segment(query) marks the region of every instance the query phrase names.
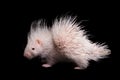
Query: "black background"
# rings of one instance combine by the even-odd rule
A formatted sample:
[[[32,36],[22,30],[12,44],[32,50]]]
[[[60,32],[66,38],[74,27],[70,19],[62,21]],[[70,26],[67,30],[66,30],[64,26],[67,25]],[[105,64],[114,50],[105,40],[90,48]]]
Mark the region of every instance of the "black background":
[[[64,63],[57,64],[55,65],[51,68],[46,69],[41,67],[41,63],[40,63],[39,59],[35,58],[37,59],[28,60],[25,58],[23,56],[24,49],[26,45],[27,39],[27,34],[29,31],[30,26],[32,21],[40,19],[45,19],[49,26],[50,25],[51,25],[53,20],[58,16],[65,15],[65,14],[69,15],[78,16],[78,21],[82,20],[86,20],[88,21],[82,23],[85,27],[85,28],[88,32],[88,34],[91,34],[90,39],[94,42],[106,42],[106,43],[112,51],[113,28],[114,24],[113,25],[114,18],[116,15],[115,9],[118,9],[114,7],[115,4],[111,2],[78,2],[72,1],[68,2],[62,1],[51,2],[45,1],[47,2],[38,1],[40,2],[34,2],[30,3],[26,2],[14,2],[9,3],[9,2],[4,5],[1,12],[1,18],[3,22],[3,26],[1,30],[2,34],[4,34],[1,39],[5,39],[5,44],[3,42],[4,48],[4,54],[1,58],[3,62],[2,74],[4,74],[3,78],[16,79],[14,80],[23,79],[38,80],[36,79],[43,80],[91,80],[89,79],[95,80],[102,79],[100,80],[107,79],[115,79],[114,75],[113,60],[113,54],[109,55],[109,57],[98,62],[90,61],[90,65],[87,69],[83,70],[74,70],[72,64]]]

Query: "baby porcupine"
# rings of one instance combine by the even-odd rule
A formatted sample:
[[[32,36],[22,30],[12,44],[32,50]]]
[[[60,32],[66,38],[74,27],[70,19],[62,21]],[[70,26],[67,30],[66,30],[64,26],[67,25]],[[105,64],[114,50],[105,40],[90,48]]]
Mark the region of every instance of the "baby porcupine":
[[[64,17],[57,19],[55,19],[54,24],[53,22],[52,28],[47,28],[47,26],[41,20],[37,22],[34,22],[32,23],[30,32],[28,36],[28,40],[27,45],[25,49],[24,56],[30,59],[36,56],[41,56],[39,57],[44,58],[46,59],[46,63],[41,66],[46,67],[50,67],[56,63],[57,62],[61,61],[65,61],[69,60],[75,63],[76,63],[77,67],[76,65],[75,69],[84,69],[88,66],[89,62],[89,60],[93,60],[96,61],[110,54],[111,51],[108,49],[107,45],[100,44],[96,43],[94,43],[88,39],[88,37],[85,31],[86,30],[81,29],[81,25],[80,27],[79,24],[76,23],[75,18],[70,17],[66,16],[68,17]]]

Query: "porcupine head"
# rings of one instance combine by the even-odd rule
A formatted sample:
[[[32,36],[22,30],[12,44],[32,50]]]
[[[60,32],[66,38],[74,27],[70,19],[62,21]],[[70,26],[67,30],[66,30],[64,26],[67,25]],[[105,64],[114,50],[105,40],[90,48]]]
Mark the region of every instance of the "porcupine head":
[[[32,22],[30,31],[28,35],[27,43],[26,47],[24,51],[24,56],[29,59],[31,59],[38,56],[43,57],[47,57],[49,53],[50,52],[51,52],[53,45],[52,47],[53,42],[52,44],[52,39],[51,34],[49,28],[47,28],[45,24],[41,19],[40,21],[36,21]]]

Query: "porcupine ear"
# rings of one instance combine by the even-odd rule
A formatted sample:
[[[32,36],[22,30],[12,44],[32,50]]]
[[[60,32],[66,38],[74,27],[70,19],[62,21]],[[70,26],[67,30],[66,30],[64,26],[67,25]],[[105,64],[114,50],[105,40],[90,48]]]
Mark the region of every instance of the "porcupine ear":
[[[41,40],[37,39],[36,40],[37,44],[42,45],[42,44]]]

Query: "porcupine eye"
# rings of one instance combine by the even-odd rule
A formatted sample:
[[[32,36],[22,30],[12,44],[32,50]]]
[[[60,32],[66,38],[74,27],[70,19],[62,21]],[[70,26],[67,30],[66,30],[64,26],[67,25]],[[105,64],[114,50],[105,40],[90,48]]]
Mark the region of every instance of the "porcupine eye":
[[[35,50],[35,48],[32,48],[32,50]]]

